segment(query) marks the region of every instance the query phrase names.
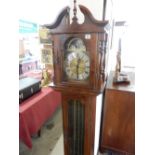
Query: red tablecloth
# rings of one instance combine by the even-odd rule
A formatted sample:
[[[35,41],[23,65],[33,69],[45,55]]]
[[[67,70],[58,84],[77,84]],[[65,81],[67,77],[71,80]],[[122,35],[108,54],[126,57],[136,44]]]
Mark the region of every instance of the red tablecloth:
[[[48,118],[52,116],[58,106],[60,105],[61,101],[61,97],[60,93],[55,91],[51,88],[47,87],[48,88],[42,88],[41,92],[39,92],[23,102],[19,107],[19,138],[30,148],[32,148],[31,135],[36,134],[44,123],[48,120]]]

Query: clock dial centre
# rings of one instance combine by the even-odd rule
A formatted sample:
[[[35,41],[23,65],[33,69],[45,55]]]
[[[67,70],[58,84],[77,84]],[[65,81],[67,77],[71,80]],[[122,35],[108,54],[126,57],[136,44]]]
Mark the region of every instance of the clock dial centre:
[[[67,54],[64,65],[66,75],[68,79],[73,80],[84,80],[88,79],[90,72],[90,60],[88,55],[87,54],[86,49],[81,39],[76,38],[75,40],[75,38],[71,40],[67,50]]]

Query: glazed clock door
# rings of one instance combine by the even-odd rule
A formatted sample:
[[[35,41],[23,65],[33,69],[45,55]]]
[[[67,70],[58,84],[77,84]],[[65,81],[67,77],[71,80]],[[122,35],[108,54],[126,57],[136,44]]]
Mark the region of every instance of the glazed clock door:
[[[54,37],[56,41],[57,45],[55,45],[56,49],[53,50],[55,51],[54,55],[56,59],[53,61],[56,61],[55,67],[56,75],[56,82],[60,84],[61,85],[68,85],[66,86],[73,85],[79,87],[83,87],[92,88],[96,85],[95,84],[96,73],[98,70],[96,63],[97,53],[97,35],[92,33],[93,34],[66,34],[62,35],[57,38],[57,36],[54,36]],[[57,62],[57,57],[59,57],[59,62]]]
[[[94,96],[79,96],[76,94],[70,94],[70,96],[62,94],[62,98],[63,102],[62,104],[63,114],[63,119],[64,137],[65,155],[87,155],[94,154],[94,147],[92,150],[92,147],[94,143],[95,132],[95,126],[94,128],[95,122],[95,117],[94,117],[96,109],[96,97]]]

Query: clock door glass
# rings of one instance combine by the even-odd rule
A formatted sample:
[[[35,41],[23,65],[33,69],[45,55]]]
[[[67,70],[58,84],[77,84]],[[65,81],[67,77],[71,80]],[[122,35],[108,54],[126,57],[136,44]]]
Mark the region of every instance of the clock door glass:
[[[83,41],[79,38],[70,38],[66,43],[65,49],[64,70],[65,76],[70,80],[80,80],[78,81],[85,80],[89,79],[90,71],[90,59]]]

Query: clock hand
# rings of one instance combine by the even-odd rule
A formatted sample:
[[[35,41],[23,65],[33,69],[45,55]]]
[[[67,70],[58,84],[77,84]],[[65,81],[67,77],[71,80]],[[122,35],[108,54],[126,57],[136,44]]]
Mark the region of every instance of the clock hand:
[[[79,79],[79,65],[81,60],[79,58],[77,61],[77,79]]]
[[[77,80],[79,75],[78,70],[79,66],[78,63],[78,59],[77,61],[76,70],[77,76]]]

